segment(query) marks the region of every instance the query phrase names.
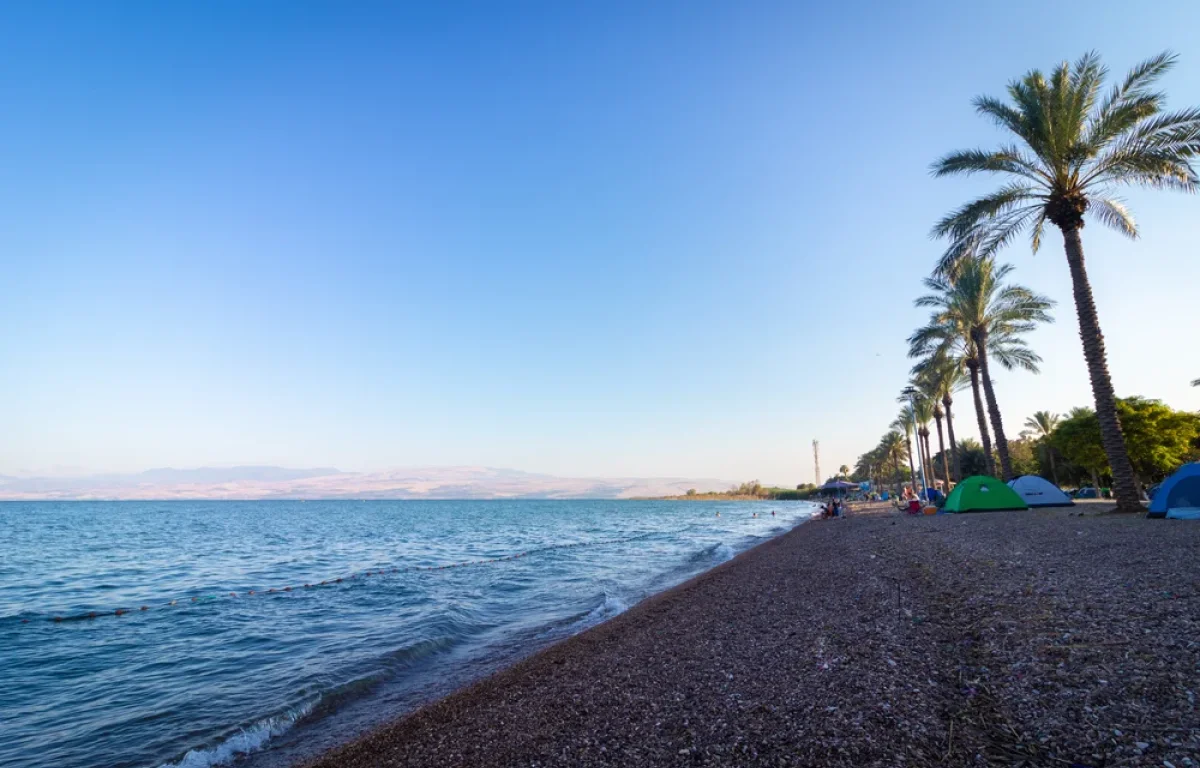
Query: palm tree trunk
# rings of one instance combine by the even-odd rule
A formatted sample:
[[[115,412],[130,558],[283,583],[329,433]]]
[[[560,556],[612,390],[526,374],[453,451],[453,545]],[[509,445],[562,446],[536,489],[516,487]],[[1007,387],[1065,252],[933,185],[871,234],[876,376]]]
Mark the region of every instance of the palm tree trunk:
[[[1105,346],[1092,293],[1085,269],[1083,248],[1078,227],[1063,230],[1065,249],[1072,280],[1074,297],[1080,328],[1080,333],[1100,427],[1102,443],[1113,474],[1113,489],[1119,511],[1143,512],[1137,482],[1125,444],[1116,406],[1115,394],[1108,369]]]
[[[912,435],[907,433],[906,437],[908,453],[908,461],[910,468],[910,476],[911,488],[915,494],[917,488],[915,470],[913,460],[913,452]]]
[[[933,470],[933,463],[932,454],[930,450],[930,431],[926,428],[922,437],[924,448],[925,462],[926,470],[925,474],[927,487],[933,486],[936,479]]]
[[[949,481],[952,479],[956,481],[961,479],[961,467],[958,449],[954,431],[952,413],[952,398],[946,395],[943,399],[948,437],[950,443],[950,447],[953,469],[953,477],[947,476],[947,490],[949,487]]]
[[[989,475],[995,476],[994,460],[992,452],[992,445],[981,395],[979,377],[979,364],[977,360],[969,359],[968,364],[974,402],[977,418],[977,423],[985,456],[985,466]]]
[[[979,361],[980,373],[996,444],[996,449],[999,455],[1002,473],[1001,479],[1008,481],[1014,477],[1010,455],[1000,413],[995,396],[993,383],[990,376],[987,349],[987,331],[985,327],[975,331],[977,352]]]
[[[944,442],[943,437],[942,419],[935,416],[936,425],[939,442],[939,451],[941,455],[941,460],[944,483],[943,491],[948,492],[950,479],[948,459]]]
[[[1052,471],[1052,475],[1055,485],[1059,486],[1059,481],[1057,477],[1056,466],[1054,455],[1054,450],[1051,446],[1047,445],[1045,446],[1050,462]]]

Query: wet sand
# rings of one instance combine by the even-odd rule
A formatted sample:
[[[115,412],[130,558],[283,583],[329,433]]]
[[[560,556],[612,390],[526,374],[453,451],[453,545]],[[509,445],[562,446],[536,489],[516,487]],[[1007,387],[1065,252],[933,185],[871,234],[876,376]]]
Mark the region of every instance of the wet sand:
[[[600,625],[307,764],[313,768],[341,766],[872,766],[927,765],[1200,766],[1200,577],[1200,524],[1101,514],[1103,504],[1051,511],[913,517],[896,515],[883,506],[842,519],[809,522]]]

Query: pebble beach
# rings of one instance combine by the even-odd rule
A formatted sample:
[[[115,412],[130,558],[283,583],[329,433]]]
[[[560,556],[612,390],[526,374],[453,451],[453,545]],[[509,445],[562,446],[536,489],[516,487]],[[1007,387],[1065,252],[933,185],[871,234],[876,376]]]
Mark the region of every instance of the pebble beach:
[[[844,519],[811,521],[604,623],[308,763],[308,768],[387,766],[715,766],[722,765],[835,766],[955,765],[1200,766],[1200,720],[1195,705],[1200,686],[1200,584],[1193,570],[1200,556],[1200,526],[1105,513],[1104,504],[1033,512],[909,517],[882,506],[860,508]]]

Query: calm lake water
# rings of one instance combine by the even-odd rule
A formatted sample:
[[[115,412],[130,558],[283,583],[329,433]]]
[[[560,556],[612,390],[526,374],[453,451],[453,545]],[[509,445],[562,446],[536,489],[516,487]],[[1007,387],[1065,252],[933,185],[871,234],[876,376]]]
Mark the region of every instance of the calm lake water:
[[[250,756],[251,765],[281,766],[333,744],[552,642],[609,618],[648,595],[671,586],[809,517],[812,507],[803,503],[580,501],[273,501],[265,502],[0,502],[0,765],[33,768],[211,766]]]

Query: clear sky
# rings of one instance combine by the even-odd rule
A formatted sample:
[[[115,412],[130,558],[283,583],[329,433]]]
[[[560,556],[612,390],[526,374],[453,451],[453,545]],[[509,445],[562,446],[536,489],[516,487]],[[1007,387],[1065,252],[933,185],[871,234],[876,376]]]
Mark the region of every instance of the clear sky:
[[[0,473],[257,463],[365,470],[424,464],[479,464],[571,475],[676,475],[790,483],[812,480],[811,439],[820,438],[826,474],[873,445],[897,410],[893,398],[906,379],[905,338],[925,315],[910,304],[940,247],[926,236],[937,217],[995,180],[932,180],[927,166],[946,150],[997,143],[998,133],[969,106],[977,93],[1001,94],[1008,79],[1096,48],[1116,73],[1168,47],[1183,57],[1164,83],[1172,107],[1200,105],[1200,3],[1001,3],[453,3],[151,2],[7,3],[0,16]],[[1160,398],[1177,407],[1200,409],[1195,337],[1200,199],[1170,192],[1128,193],[1144,233],[1137,243],[1088,227],[1085,242],[1117,392]],[[1058,324],[1031,337],[1047,361],[1043,375],[998,374],[998,396],[1013,435],[1029,412],[1091,402],[1058,232],[1036,258],[1022,241],[1005,254],[1019,280],[1059,300]],[[958,433],[972,436],[968,395]]]

